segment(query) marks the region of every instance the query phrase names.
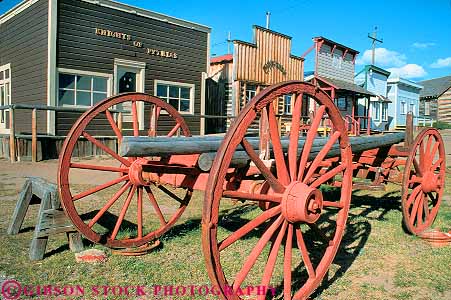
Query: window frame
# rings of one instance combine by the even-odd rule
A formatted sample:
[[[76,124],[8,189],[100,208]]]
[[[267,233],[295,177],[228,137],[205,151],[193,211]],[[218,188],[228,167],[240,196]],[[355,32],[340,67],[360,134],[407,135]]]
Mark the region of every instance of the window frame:
[[[292,115],[293,103],[293,94],[285,94],[287,95],[283,95],[283,114],[286,115]],[[289,105],[287,105],[287,98],[290,98]],[[289,108],[289,110],[287,113],[287,108]]]
[[[194,115],[195,92],[195,84],[186,83],[180,82],[169,81],[163,80],[159,80],[155,79],[154,82],[154,96],[161,98],[157,95],[157,88],[158,84],[170,86],[170,85],[178,87],[190,88],[190,106],[189,111],[181,111],[177,108],[175,108],[180,114],[185,115]],[[169,94],[168,94],[166,102],[169,104]],[[180,105],[180,90],[179,92],[179,107]],[[166,99],[162,98],[160,99],[166,100]],[[163,110],[162,113],[164,113]]]
[[[407,105],[405,99],[404,101],[400,101],[400,114],[402,115],[406,115],[407,113]]]
[[[431,104],[430,106],[430,101],[424,101],[424,115],[426,116],[430,116],[430,110]]]
[[[347,111],[348,107],[348,97],[346,96],[340,96],[342,97],[337,97],[334,102],[335,102],[335,104],[340,111]],[[339,105],[340,101],[338,100],[343,99],[344,99],[344,107],[343,107]]]
[[[378,101],[372,101],[371,104],[371,118],[375,121],[377,122],[381,121],[381,103]]]
[[[247,103],[251,101],[253,97],[255,97],[257,93],[258,86],[256,85],[250,84],[246,84],[245,93],[245,102]],[[251,87],[255,89],[251,89],[248,87]],[[253,94],[251,97],[250,94]]]
[[[59,83],[60,85],[59,74],[65,74],[77,76],[85,76],[98,77],[102,77],[107,79],[107,86],[106,97],[110,97],[112,94],[113,75],[107,73],[93,72],[80,70],[63,68],[58,68],[56,75],[57,79],[56,98],[56,102],[57,106],[81,108],[91,107],[97,104],[93,102],[93,98],[92,96],[95,92],[93,89],[93,83],[91,77],[91,90],[89,91],[91,95],[91,106],[84,105],[80,105],[76,103],[76,98],[74,100],[74,104],[60,104],[59,94],[60,88]],[[76,92],[77,92],[76,85],[76,80],[75,85],[73,90],[74,92],[74,97],[76,97]],[[85,89],[80,91],[86,91]],[[71,88],[67,90],[72,90]]]
[[[0,79],[0,84],[3,88],[4,93],[3,105],[9,105],[12,103],[11,86],[11,77],[12,79],[11,64],[9,63],[0,66],[0,72],[4,74],[3,75],[2,79]],[[0,129],[6,129],[7,125],[7,117],[6,115],[9,111],[9,109],[5,109],[0,112],[1,116],[0,117]],[[8,71],[8,78],[5,78],[6,71]],[[0,97],[3,97],[1,94]]]
[[[381,117],[382,121],[388,121],[388,103],[386,102],[382,102],[381,105]],[[384,113],[385,111],[385,115]]]
[[[415,115],[416,105],[415,103],[411,102],[409,104],[409,112],[412,112],[413,115]]]

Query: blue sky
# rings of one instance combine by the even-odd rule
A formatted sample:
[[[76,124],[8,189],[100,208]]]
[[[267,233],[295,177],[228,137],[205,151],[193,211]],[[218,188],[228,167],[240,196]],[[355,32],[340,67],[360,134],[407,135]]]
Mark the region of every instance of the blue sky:
[[[366,35],[373,31],[374,26],[378,25],[378,36],[383,39],[383,44],[379,44],[376,53],[376,65],[415,81],[437,77],[451,75],[451,0],[371,1],[360,1],[354,0],[342,1],[282,0],[240,1],[232,0],[219,2],[199,0],[149,0],[120,0],[123,2],[147,9],[206,25],[212,28],[211,44],[213,54],[219,55],[227,53],[226,33],[231,32],[232,39],[252,41],[252,24],[265,26],[265,11],[271,11],[271,29],[292,36],[292,53],[299,56],[312,45],[312,37],[321,35],[360,51],[357,62],[356,71],[360,70],[365,63],[369,63],[371,58],[371,44]],[[20,1],[14,0],[2,0],[0,4],[0,13],[4,12]],[[313,70],[313,54],[306,58],[306,70]]]

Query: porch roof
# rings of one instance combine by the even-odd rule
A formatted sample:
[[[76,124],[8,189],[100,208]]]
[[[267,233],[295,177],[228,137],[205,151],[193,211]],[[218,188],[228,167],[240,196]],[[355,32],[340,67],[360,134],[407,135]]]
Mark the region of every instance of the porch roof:
[[[338,79],[321,76],[322,77],[318,76],[316,77],[321,81],[338,90],[341,90],[353,92],[353,93],[368,96],[376,96],[376,95],[362,87],[353,83]]]

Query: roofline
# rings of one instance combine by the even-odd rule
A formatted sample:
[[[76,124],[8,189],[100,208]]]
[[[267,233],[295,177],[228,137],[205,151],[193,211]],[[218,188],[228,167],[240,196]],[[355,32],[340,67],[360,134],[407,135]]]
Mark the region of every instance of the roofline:
[[[387,77],[392,73],[388,71],[374,65],[370,64],[365,66],[365,69],[370,70],[368,69],[372,69],[382,74],[387,76]]]
[[[291,40],[292,38],[292,37],[270,29],[257,25],[256,25],[251,26],[255,29],[260,29],[260,30],[269,32],[280,36]]]
[[[23,0],[13,7],[1,15],[0,16],[0,24],[2,24],[6,22],[23,11],[29,7],[33,4],[39,1],[40,0]]]
[[[78,0],[105,7],[148,18],[153,19],[172,24],[179,26],[196,30],[203,32],[209,33],[211,32],[211,28],[207,26],[189,21],[184,20],[148,10],[134,6],[126,4],[111,0]],[[8,11],[0,17],[0,24],[5,22],[21,12],[39,0],[25,0],[20,3]]]
[[[350,52],[354,53],[355,54],[359,54],[360,52],[356,50],[339,43],[336,42],[332,40],[326,38],[322,36],[316,36],[318,37],[314,37],[313,39],[315,42],[319,40],[323,40],[329,43],[330,43],[334,44],[342,48],[346,49]]]
[[[400,83],[417,88],[418,89],[423,89],[423,86],[412,81],[400,77],[396,77],[394,78],[389,78],[387,81],[387,83]]]

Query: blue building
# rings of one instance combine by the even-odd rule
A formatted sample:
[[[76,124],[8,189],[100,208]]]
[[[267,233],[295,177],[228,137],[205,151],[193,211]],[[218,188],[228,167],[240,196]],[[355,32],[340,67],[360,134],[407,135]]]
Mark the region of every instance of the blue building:
[[[368,103],[367,99],[359,99],[358,106],[359,115],[364,114],[368,111],[371,124],[371,129],[381,131],[389,129],[393,119],[394,119],[388,112],[391,101],[387,96],[387,82],[390,72],[373,65],[366,65],[355,77],[355,82],[375,95],[371,96]]]
[[[414,126],[418,125],[420,91],[423,87],[421,85],[405,79],[397,77],[398,78],[389,78],[387,82],[387,97],[392,100],[392,104],[388,106],[388,115],[394,117],[390,125],[390,129],[401,129],[405,128],[406,122],[406,115],[408,112],[412,112],[414,116]]]

